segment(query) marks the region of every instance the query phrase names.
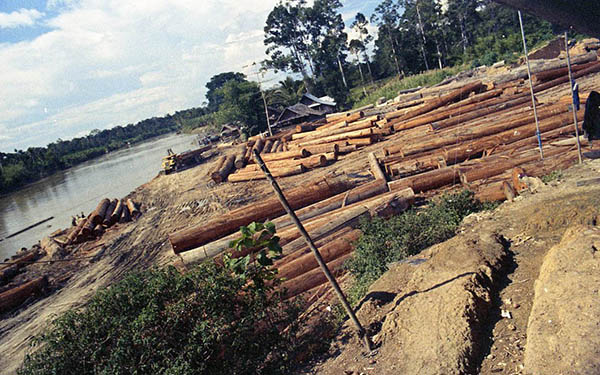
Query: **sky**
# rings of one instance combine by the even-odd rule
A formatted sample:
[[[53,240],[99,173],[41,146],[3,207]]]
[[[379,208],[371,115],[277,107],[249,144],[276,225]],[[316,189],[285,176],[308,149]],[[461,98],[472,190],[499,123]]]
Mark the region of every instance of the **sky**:
[[[9,152],[34,146],[44,146],[59,139],[65,140],[89,134],[91,130],[135,123],[144,119],[202,105],[205,100],[205,84],[213,75],[228,71],[240,71],[256,81],[254,62],[258,63],[266,58],[263,40],[263,29],[267,16],[276,4],[276,0],[0,0],[0,151]],[[381,0],[343,0],[342,15],[348,27],[359,10],[369,16]],[[273,84],[283,77],[271,73],[262,78],[266,85]]]

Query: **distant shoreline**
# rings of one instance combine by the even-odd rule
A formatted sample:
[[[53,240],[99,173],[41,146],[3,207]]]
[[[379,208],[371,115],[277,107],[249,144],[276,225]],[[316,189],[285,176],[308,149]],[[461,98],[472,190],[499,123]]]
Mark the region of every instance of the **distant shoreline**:
[[[0,192],[0,199],[10,195],[10,194],[33,185],[41,182],[61,172],[65,172],[86,163],[91,162],[100,158],[122,150],[126,148],[131,147],[151,141],[157,139],[164,138],[169,136],[176,135],[177,131],[166,133],[154,136],[134,143],[130,143],[128,146],[124,146],[110,151],[79,163],[69,167],[70,168],[56,170],[53,172],[38,179],[8,190],[9,191]]]

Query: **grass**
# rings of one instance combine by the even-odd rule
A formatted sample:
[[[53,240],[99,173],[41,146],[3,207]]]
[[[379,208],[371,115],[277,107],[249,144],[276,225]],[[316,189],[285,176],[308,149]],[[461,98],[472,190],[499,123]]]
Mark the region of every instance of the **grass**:
[[[542,182],[546,183],[546,184],[553,181],[557,181],[562,179],[563,178],[563,174],[562,171],[558,170],[557,170],[541,177]]]
[[[360,226],[363,233],[357,243],[354,255],[345,265],[355,278],[355,282],[348,293],[351,302],[354,306],[365,296],[370,285],[388,270],[388,265],[420,252],[433,245],[444,241],[454,236],[463,218],[469,214],[494,207],[489,205],[485,205],[474,199],[474,193],[467,191],[443,196],[421,209],[414,208],[387,220],[379,218],[363,221]]]
[[[364,96],[361,86],[356,87],[351,90],[350,97],[350,101],[354,103],[353,108],[358,108],[370,104],[375,103],[379,98],[384,97],[388,100],[397,96],[399,91],[412,88],[431,86],[436,84],[451,76],[456,74],[461,71],[467,68],[464,66],[455,66],[457,67],[446,68],[439,70],[433,70],[423,73],[406,77],[401,79],[394,77],[376,82],[374,84],[366,86],[367,96]]]

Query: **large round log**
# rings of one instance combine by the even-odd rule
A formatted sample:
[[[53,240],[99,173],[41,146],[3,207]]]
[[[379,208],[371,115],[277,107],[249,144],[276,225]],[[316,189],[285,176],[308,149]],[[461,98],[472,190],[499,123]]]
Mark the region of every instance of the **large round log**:
[[[212,164],[212,165],[207,174],[209,178],[210,177],[212,179],[213,174],[217,172],[222,166],[225,162],[228,156],[224,155],[220,157]]]
[[[339,151],[339,145],[334,143],[327,143],[329,144],[325,144],[309,146],[303,147],[311,154],[316,154],[329,153],[333,152],[338,153]]]
[[[540,72],[532,75],[532,80],[534,84],[536,84],[552,80],[564,76],[568,76],[568,67],[563,67],[561,68],[553,69]],[[577,65],[572,65],[572,72],[577,72],[581,70],[586,69],[598,63],[594,61],[588,63]]]
[[[111,225],[118,223],[123,211],[123,207],[127,204],[121,199],[119,199],[115,208],[111,215]]]
[[[353,243],[358,240],[361,234],[361,230],[355,229],[350,232],[346,235],[331,242],[326,245],[319,248],[319,251],[325,262],[329,262],[334,260],[353,251]],[[317,261],[312,253],[308,253],[303,255],[299,258],[282,265],[278,269],[278,273],[277,277],[283,279],[292,279],[318,267]]]
[[[312,288],[325,283],[327,280],[326,276],[320,268],[316,268],[299,276],[285,282],[281,284],[281,288],[284,292],[284,298],[292,298]],[[347,254],[327,263],[327,265],[331,273],[336,277],[343,273],[343,264],[352,254]]]
[[[139,210],[138,206],[132,199],[128,199],[127,201],[127,205],[129,209],[129,213],[130,213],[132,219],[137,219],[141,214],[140,210]]]
[[[366,128],[368,129],[363,129],[351,131],[333,135],[320,138],[312,140],[305,141],[298,144],[301,147],[312,145],[332,142],[339,141],[347,139],[356,138],[360,138],[369,137],[373,134],[373,130],[370,128]]]
[[[81,230],[81,234],[85,235],[83,236],[88,236],[92,234],[94,230],[94,229],[97,225],[92,221],[94,220],[88,219],[90,220],[86,220],[86,222],[82,228]]]
[[[200,246],[237,231],[240,226],[249,224],[254,221],[262,221],[270,217],[275,217],[285,213],[284,208],[276,197],[271,197],[231,211],[201,224],[170,234],[169,239],[175,253],[179,253]],[[328,178],[319,180],[293,189],[288,190],[284,193],[292,208],[296,209],[301,208],[323,199],[337,194],[350,188],[348,182],[337,179]]]
[[[81,232],[83,228],[87,223],[88,220],[92,220],[90,215],[89,217],[85,219],[81,219],[76,226],[71,229],[67,237],[65,245],[66,244],[71,244],[75,242],[77,238],[77,237]]]
[[[267,153],[270,153],[273,146],[273,140],[270,139],[266,140],[266,141],[262,151],[260,152],[265,154]]]
[[[120,222],[123,223],[129,222],[131,221],[131,217],[129,209],[126,203],[123,208],[122,217],[121,215]]]
[[[330,114],[330,115],[326,117],[326,121],[328,124],[335,123],[342,121],[353,122],[351,121],[356,121],[363,117],[364,113],[361,111],[356,111],[358,112],[350,113],[346,112],[338,115],[334,114]]]
[[[253,149],[254,149],[259,153],[261,153],[265,145],[265,141],[263,138],[259,138],[254,145]]]
[[[263,161],[267,162],[288,159],[299,158],[303,158],[309,156],[310,154],[305,148],[300,148],[295,150],[279,152],[261,155]]]
[[[296,133],[306,132],[311,131],[315,129],[315,125],[310,123],[302,123],[304,124],[300,124],[296,125]]]
[[[246,163],[247,159],[246,158],[247,151],[247,147],[244,145],[240,147],[236,153],[235,163],[235,167],[236,169],[240,169],[244,167]]]
[[[95,225],[101,224],[104,219],[105,214],[107,209],[110,204],[110,200],[107,198],[103,198],[100,202],[94,211],[92,215],[92,219]]]
[[[390,191],[393,192],[407,188],[411,188],[416,193],[423,192],[439,188],[448,185],[456,184],[461,182],[458,169],[451,167],[446,167],[416,175],[389,182],[388,185]]]
[[[213,182],[220,183],[226,180],[228,175],[230,174],[234,167],[236,157],[235,153],[227,156],[225,161],[220,168],[211,175]]]
[[[235,183],[236,182],[246,182],[250,181],[266,179],[265,175],[261,170],[252,171],[235,173],[229,175],[229,182]],[[301,164],[289,167],[284,167],[270,170],[272,177],[285,177],[299,174],[305,172],[305,167]]]
[[[379,180],[387,181],[387,177],[383,170],[382,170],[378,160],[374,153],[372,152],[368,154],[368,157],[371,171],[374,177]]]
[[[307,168],[312,168],[324,166],[326,165],[327,161],[326,155],[322,154],[319,154],[300,159],[288,159],[269,162],[266,163],[267,167],[274,170],[288,168],[293,168],[299,165],[302,165]],[[262,169],[256,164],[250,164],[245,168],[235,173],[237,174],[254,172]]]
[[[41,294],[44,288],[49,284],[46,276],[43,276],[16,287],[0,293],[0,314],[11,310],[19,306],[31,297]]]
[[[115,199],[111,200],[110,204],[105,213],[104,219],[102,223],[102,224],[106,226],[110,226],[112,225],[111,216],[115,209],[118,203],[118,199]]]
[[[289,252],[285,252],[282,258],[275,261],[272,267],[275,268],[279,268],[297,259],[310,252],[309,246],[305,244],[303,247],[295,251]],[[356,229],[348,226],[345,226],[334,232],[320,239],[314,241],[315,245],[320,248],[345,236]]]

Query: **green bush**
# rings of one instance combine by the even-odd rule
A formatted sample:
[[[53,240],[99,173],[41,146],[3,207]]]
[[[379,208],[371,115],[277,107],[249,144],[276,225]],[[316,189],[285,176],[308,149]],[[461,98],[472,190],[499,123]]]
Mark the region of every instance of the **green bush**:
[[[55,320],[48,331],[34,339],[35,351],[27,356],[18,374],[235,374],[286,373],[287,358],[295,329],[281,330],[296,321],[298,309],[290,304],[283,304],[276,293],[265,293],[257,288],[248,288],[248,280],[211,263],[206,263],[185,274],[181,274],[172,267],[128,275],[124,280],[105,290],[101,291],[81,311],[70,311]]]
[[[414,208],[389,219],[375,218],[371,220],[365,220],[361,223],[362,235],[358,241],[354,255],[345,265],[355,277],[355,283],[349,293],[353,303],[364,296],[369,286],[388,269],[388,264],[418,253],[428,247],[446,240],[454,236],[457,228],[465,216],[485,208],[482,204],[475,200],[472,192],[464,191],[456,194],[445,195],[433,202],[427,207],[423,209]]]

